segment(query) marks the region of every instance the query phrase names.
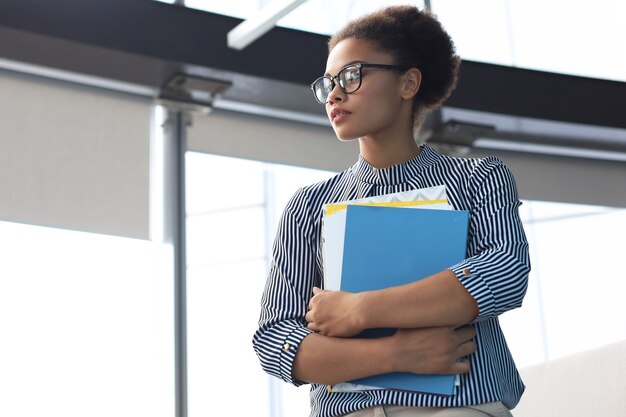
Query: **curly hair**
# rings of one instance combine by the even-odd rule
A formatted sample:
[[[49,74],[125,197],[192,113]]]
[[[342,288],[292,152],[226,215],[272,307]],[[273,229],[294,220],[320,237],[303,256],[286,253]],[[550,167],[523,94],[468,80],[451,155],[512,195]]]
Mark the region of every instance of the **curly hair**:
[[[392,6],[361,17],[349,23],[329,39],[328,46],[329,52],[342,40],[355,38],[367,41],[376,49],[390,53],[394,56],[396,65],[418,68],[422,75],[420,88],[414,99],[413,105],[416,122],[420,123],[426,112],[436,109],[448,98],[456,86],[461,60],[456,54],[453,42],[434,15],[427,10],[420,10],[413,6]]]

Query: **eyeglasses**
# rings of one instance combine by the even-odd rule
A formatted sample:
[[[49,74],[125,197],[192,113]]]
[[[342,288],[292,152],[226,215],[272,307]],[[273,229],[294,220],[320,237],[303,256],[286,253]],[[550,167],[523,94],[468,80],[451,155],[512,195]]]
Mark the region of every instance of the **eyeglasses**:
[[[355,92],[360,88],[362,79],[362,68],[379,68],[384,69],[399,70],[403,71],[408,69],[408,67],[393,65],[361,63],[347,65],[340,70],[337,75],[331,77],[327,76],[318,77],[310,86],[317,101],[321,104],[326,104],[331,93],[335,86],[336,79],[340,89],[346,94],[350,94]]]

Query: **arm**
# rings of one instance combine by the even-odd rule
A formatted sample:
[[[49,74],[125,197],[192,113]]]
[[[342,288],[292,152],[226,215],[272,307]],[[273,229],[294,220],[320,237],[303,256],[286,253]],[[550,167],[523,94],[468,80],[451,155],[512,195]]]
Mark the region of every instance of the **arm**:
[[[443,326],[459,327],[473,321],[478,316],[478,305],[453,272],[448,269],[427,278],[404,285],[373,291],[358,293],[348,293],[340,291],[322,291],[316,288],[306,318],[309,323],[308,328],[321,333],[333,336],[350,336],[358,334],[364,329],[385,327],[402,328],[417,328]]]
[[[407,328],[456,325],[493,317],[520,305],[526,289],[529,266],[527,244],[518,213],[519,202],[513,177],[500,161],[492,158],[484,160],[468,180],[467,203],[471,211],[470,226],[469,257],[460,263],[429,277],[406,285],[356,294],[341,292],[315,291],[307,318],[310,329],[333,336],[350,336],[370,327],[390,327]]]
[[[297,194],[288,205],[282,217],[273,251],[273,260],[262,300],[260,325],[253,339],[253,346],[266,372],[295,385],[309,382],[332,384],[360,377],[393,371],[404,371],[420,373],[461,373],[469,371],[469,363],[457,361],[475,351],[475,345],[471,340],[475,333],[474,329],[468,328],[457,330],[450,328],[403,330],[390,337],[375,340],[335,338],[313,332],[307,328],[304,319],[313,285],[319,285],[321,278],[315,262],[314,241],[306,233],[313,228],[306,224],[307,216],[303,215],[304,196]]]
[[[313,333],[306,337],[301,344],[294,363],[293,374],[297,380],[331,385],[341,382],[367,376],[391,372],[410,372],[418,374],[459,374],[469,372],[470,366],[467,356],[476,351],[476,345],[472,340],[476,332],[474,328],[468,327],[457,329],[450,327],[419,329],[400,329],[393,336],[373,339],[347,338],[339,338]]]

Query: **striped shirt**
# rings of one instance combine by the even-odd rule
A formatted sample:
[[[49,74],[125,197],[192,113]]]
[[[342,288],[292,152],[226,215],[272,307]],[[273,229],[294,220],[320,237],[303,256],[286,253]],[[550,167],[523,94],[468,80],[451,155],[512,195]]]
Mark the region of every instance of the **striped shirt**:
[[[477,302],[480,312],[475,321],[477,350],[471,358],[471,371],[460,376],[460,383],[453,396],[444,396],[389,390],[377,390],[358,392],[328,392],[326,385],[311,385],[311,417],[337,416],[372,406],[388,404],[416,407],[453,407],[500,401],[511,409],[519,402],[524,387],[508,348],[497,317],[506,311],[520,306],[526,291],[530,266],[527,243],[518,212],[520,204],[513,176],[503,163],[495,157],[479,158],[458,158],[440,155],[428,145],[422,145],[418,156],[400,165],[377,170],[360,157],[355,165],[330,179],[299,189],[285,207],[278,229],[272,252],[272,262],[262,299],[259,327],[253,338],[253,346],[265,371],[294,385],[304,384],[292,377],[292,367],[300,342],[312,331],[306,328],[305,316],[313,286],[322,286],[321,228],[323,204],[441,185],[445,185],[450,203],[456,210],[468,210],[470,214],[467,256],[465,260],[449,267]]]

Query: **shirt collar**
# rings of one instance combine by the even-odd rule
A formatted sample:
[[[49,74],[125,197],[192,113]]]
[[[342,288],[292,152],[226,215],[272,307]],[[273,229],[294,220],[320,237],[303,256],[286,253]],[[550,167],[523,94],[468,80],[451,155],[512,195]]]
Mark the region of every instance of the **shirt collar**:
[[[414,177],[417,173],[426,167],[436,162],[441,156],[426,144],[420,146],[421,151],[417,156],[401,164],[381,169],[371,166],[360,154],[357,163],[351,167],[352,174],[358,181],[370,184],[381,185],[394,185],[404,183],[410,178]]]

